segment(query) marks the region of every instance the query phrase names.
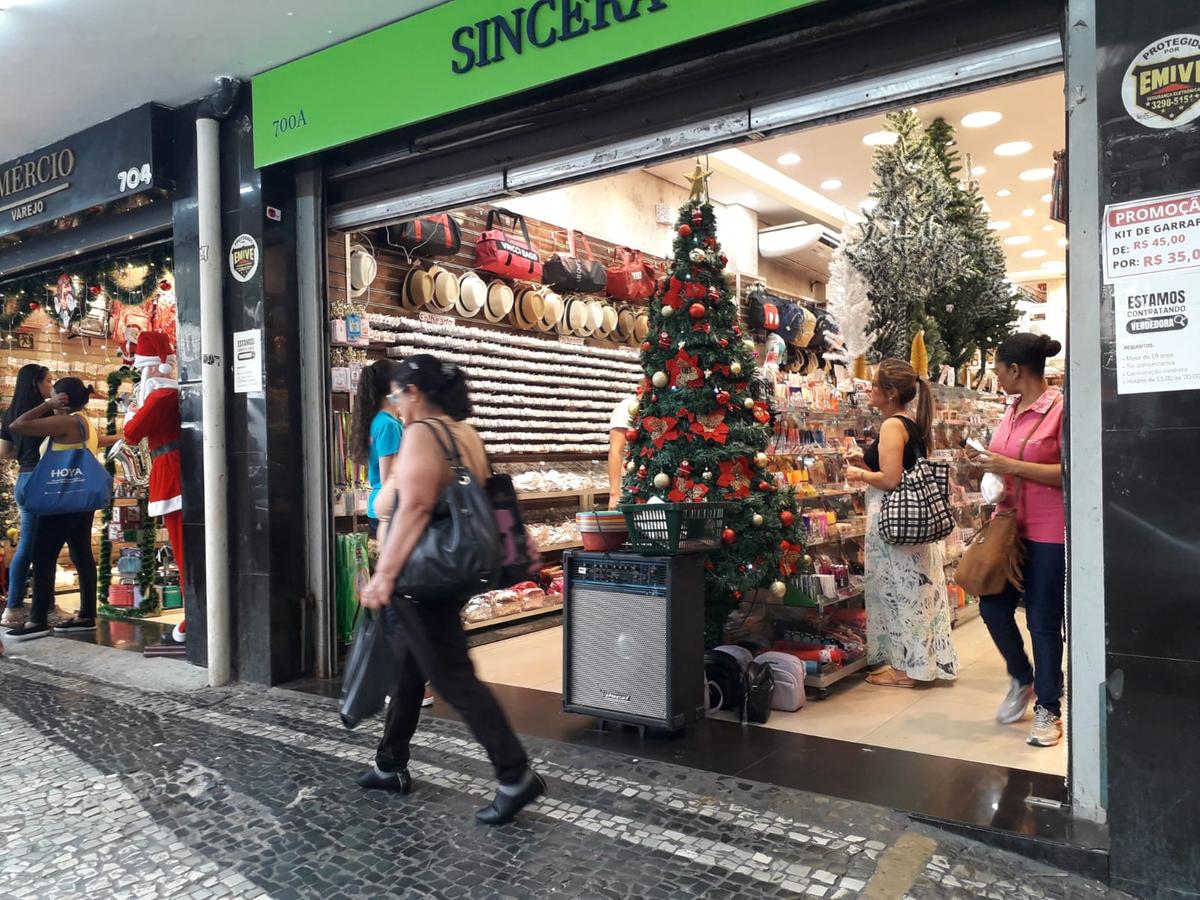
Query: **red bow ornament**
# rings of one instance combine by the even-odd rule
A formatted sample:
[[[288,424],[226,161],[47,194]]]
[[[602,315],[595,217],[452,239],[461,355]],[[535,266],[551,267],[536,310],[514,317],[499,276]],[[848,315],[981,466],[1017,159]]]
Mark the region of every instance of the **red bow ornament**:
[[[680,350],[675,357],[666,362],[666,367],[671,376],[671,382],[672,386],[693,387],[701,386],[704,382],[704,375],[698,364],[698,359],[690,355],[684,350]]]
[[[726,499],[743,499],[750,495],[750,473],[746,458],[742,457],[735,460],[721,462],[719,465],[721,473],[717,481],[718,485],[726,489],[725,494]]]
[[[655,448],[661,450],[666,442],[678,439],[679,435],[676,427],[678,420],[674,417],[657,417],[651,416],[641,418],[641,427]],[[653,455],[648,447],[643,449],[642,455],[647,456]]]
[[[723,411],[718,410],[712,413],[695,416],[695,422],[691,427],[691,431],[706,440],[724,445],[728,441],[729,427],[724,421],[725,415]]]
[[[668,500],[675,503],[688,502],[703,502],[710,490],[709,486],[701,483],[697,483],[689,478],[681,476],[676,476],[673,489],[668,493]]]

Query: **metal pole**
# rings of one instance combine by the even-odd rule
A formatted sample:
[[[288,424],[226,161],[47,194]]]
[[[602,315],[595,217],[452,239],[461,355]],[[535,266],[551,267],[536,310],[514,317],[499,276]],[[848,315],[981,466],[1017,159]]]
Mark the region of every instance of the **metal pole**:
[[[217,687],[229,684],[232,678],[227,511],[227,483],[224,341],[220,177],[220,123],[216,118],[198,117],[196,123],[198,181],[199,251],[199,276],[201,327],[206,609],[209,685]]]

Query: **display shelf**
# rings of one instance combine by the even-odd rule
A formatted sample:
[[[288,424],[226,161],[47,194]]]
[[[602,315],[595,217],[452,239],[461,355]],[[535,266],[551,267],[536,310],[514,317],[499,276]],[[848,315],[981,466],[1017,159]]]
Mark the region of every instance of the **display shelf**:
[[[980,604],[976,602],[953,610],[952,627],[956,627],[979,617],[981,613]]]
[[[823,489],[814,494],[796,493],[795,497],[797,501],[806,501],[823,499],[841,496],[849,496],[865,493],[865,488],[856,488],[840,489]]]
[[[518,492],[518,501],[523,502],[550,500],[558,500],[577,499],[587,502],[593,501],[597,495],[608,496],[609,490],[593,488],[587,489],[539,492]]]
[[[583,545],[581,541],[576,542],[569,542],[538,548],[538,552],[544,555],[561,552],[574,549],[582,549]]]
[[[843,535],[832,535],[820,540],[805,540],[805,548],[844,543],[866,537],[866,530]]]
[[[142,501],[138,498],[115,498],[112,502],[112,507],[131,507],[136,506]]]
[[[839,668],[832,669],[813,675],[807,675],[805,679],[805,687],[816,692],[817,699],[822,700],[828,696],[829,691],[834,685],[848,677],[861,671],[867,666],[867,658],[866,656]]]
[[[562,611],[563,605],[557,604],[490,619],[479,622],[468,623],[464,625],[464,630],[468,632],[501,625]]]

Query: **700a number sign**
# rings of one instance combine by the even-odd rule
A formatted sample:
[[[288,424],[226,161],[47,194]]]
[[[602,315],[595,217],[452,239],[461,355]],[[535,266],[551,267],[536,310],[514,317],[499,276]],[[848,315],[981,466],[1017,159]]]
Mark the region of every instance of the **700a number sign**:
[[[278,118],[273,120],[274,136],[278,137],[281,135],[298,129],[307,126],[308,122],[304,110],[300,109],[297,113],[292,114]]]
[[[120,192],[134,191],[151,185],[153,181],[153,173],[149,163],[145,163],[139,167],[135,166],[117,173]]]

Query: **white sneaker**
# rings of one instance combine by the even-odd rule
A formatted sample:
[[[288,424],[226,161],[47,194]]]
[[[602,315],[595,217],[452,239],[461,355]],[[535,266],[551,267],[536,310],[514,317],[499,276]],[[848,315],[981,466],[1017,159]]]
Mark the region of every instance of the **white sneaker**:
[[[1061,717],[1038,705],[1035,709],[1035,721],[1027,741],[1028,745],[1042,747],[1053,747],[1061,742],[1063,735],[1063,725]]]
[[[1007,725],[1021,721],[1025,716],[1030,702],[1034,695],[1034,689],[1032,685],[1021,685],[1017,679],[1012,679],[1009,691],[999,709],[996,718],[999,723]]]

